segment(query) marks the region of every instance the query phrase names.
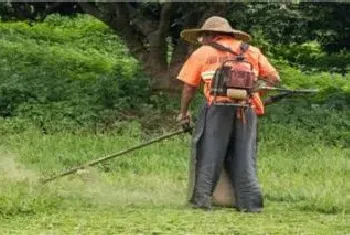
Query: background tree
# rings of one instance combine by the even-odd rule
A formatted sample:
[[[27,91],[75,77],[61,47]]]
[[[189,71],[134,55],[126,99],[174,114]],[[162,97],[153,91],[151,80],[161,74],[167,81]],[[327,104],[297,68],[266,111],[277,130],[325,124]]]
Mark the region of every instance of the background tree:
[[[165,89],[173,87],[172,82],[188,53],[188,47],[180,40],[179,35],[182,28],[193,27],[201,25],[207,16],[216,15],[226,15],[227,3],[202,3],[198,4],[192,3],[175,3],[167,2],[161,3],[157,2],[155,3],[81,3],[79,4],[85,12],[95,16],[100,19],[112,28],[116,30],[117,34],[125,41],[133,56],[137,58],[141,63],[145,71],[154,79],[152,87],[156,89]]]
[[[56,13],[67,15],[73,15],[79,13],[86,13],[94,16],[116,31],[117,35],[124,41],[133,56],[139,60],[144,70],[151,78],[151,84],[154,89],[169,89],[174,88],[175,78],[186,56],[194,49],[179,38],[180,31],[184,28],[200,26],[207,17],[214,15],[226,16],[231,22],[233,26],[259,36],[251,43],[259,45],[265,53],[272,53],[277,57],[282,57],[292,63],[299,63],[308,68],[329,69],[334,66],[346,71],[350,57],[346,53],[350,47],[350,5],[346,3],[304,3],[296,4],[276,3],[272,4],[250,3],[230,3],[226,2],[200,3],[191,2],[186,3],[158,1],[154,2],[116,2],[112,3],[98,2],[44,2],[24,3],[11,1],[1,5],[0,9],[3,20],[19,19],[32,21],[44,19],[47,14]],[[315,58],[309,56],[313,49],[297,46],[309,41],[317,41],[325,53]],[[329,56],[333,53],[339,53],[335,56]]]

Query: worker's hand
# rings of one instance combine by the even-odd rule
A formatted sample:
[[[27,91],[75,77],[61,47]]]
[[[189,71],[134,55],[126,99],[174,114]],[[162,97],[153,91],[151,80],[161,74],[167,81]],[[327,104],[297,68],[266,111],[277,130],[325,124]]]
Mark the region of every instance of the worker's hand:
[[[266,84],[268,84],[266,80],[260,79],[258,79],[257,82],[257,89],[265,87],[269,86]]]
[[[177,119],[177,121],[180,121],[186,119],[191,119],[191,114],[188,110],[185,115],[184,113],[181,112],[178,116]]]
[[[190,112],[186,111],[188,112],[186,114],[180,113],[177,118],[177,122],[179,122],[179,123],[186,132],[191,132],[192,130],[192,125],[193,127],[191,120],[192,120]]]
[[[270,92],[268,90],[264,90],[264,88],[269,87],[274,87],[278,86],[280,80],[277,76],[276,79],[275,77],[272,83],[272,81],[267,79],[268,78],[259,78],[256,83],[256,91],[258,91],[259,95],[262,96],[263,96]]]

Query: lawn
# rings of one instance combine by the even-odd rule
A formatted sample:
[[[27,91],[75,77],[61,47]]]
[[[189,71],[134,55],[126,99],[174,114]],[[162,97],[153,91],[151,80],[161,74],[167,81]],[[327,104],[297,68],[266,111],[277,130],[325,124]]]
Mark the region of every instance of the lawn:
[[[58,133],[53,135],[44,135],[38,132],[32,131],[17,135],[1,136],[1,172],[0,211],[1,234],[350,234],[350,185],[347,181],[350,175],[350,149],[325,145],[320,143],[313,145],[302,144],[295,146],[291,143],[279,141],[281,137],[277,134],[273,139],[266,134],[260,139],[259,176],[265,199],[265,210],[258,214],[241,213],[231,209],[216,208],[208,212],[189,208],[186,204],[186,192],[189,158],[190,136],[175,137],[133,152],[118,159],[111,160],[94,168],[42,185],[38,179],[51,175],[69,167],[137,144],[141,141],[137,134],[129,135],[106,134],[102,135]]]

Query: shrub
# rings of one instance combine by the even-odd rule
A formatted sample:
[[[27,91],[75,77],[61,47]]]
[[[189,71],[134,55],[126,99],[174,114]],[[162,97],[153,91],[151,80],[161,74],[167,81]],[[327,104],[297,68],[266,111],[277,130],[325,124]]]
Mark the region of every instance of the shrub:
[[[118,111],[129,109],[139,109],[143,103],[147,103],[149,95],[148,80],[139,69],[138,62],[129,55],[127,49],[116,35],[110,31],[108,27],[101,22],[91,17],[82,15],[74,19],[51,14],[43,23],[38,23],[31,26],[21,22],[13,23],[0,23],[0,30],[2,37],[0,41],[0,47],[2,62],[2,73],[0,77],[0,115],[4,117],[11,117],[16,116],[31,120],[40,127],[59,129],[72,128],[76,125],[82,127],[93,126],[96,121],[104,123],[109,119],[117,119]],[[106,116],[106,112],[113,116]]]

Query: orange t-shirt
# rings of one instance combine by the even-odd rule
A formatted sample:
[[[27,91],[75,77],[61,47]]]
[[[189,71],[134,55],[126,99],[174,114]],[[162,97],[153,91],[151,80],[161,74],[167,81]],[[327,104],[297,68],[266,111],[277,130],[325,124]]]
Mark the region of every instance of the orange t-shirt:
[[[215,49],[213,47],[204,45],[194,51],[191,55],[185,62],[177,78],[182,81],[195,87],[199,88],[202,82],[204,83],[204,93],[210,105],[213,101],[213,97],[210,93],[211,83],[216,69],[222,65],[222,62],[234,56],[232,53]],[[266,77],[271,73],[277,72],[276,70],[258,48],[251,46],[248,49],[244,54],[247,60],[252,64],[254,73],[255,73],[256,77]],[[216,43],[222,45],[231,49],[239,54],[240,50],[241,41],[227,36],[221,36],[215,39]],[[258,115],[264,114],[264,106],[258,93],[254,93],[253,97],[251,101],[252,107]],[[225,97],[221,97],[222,100]]]

